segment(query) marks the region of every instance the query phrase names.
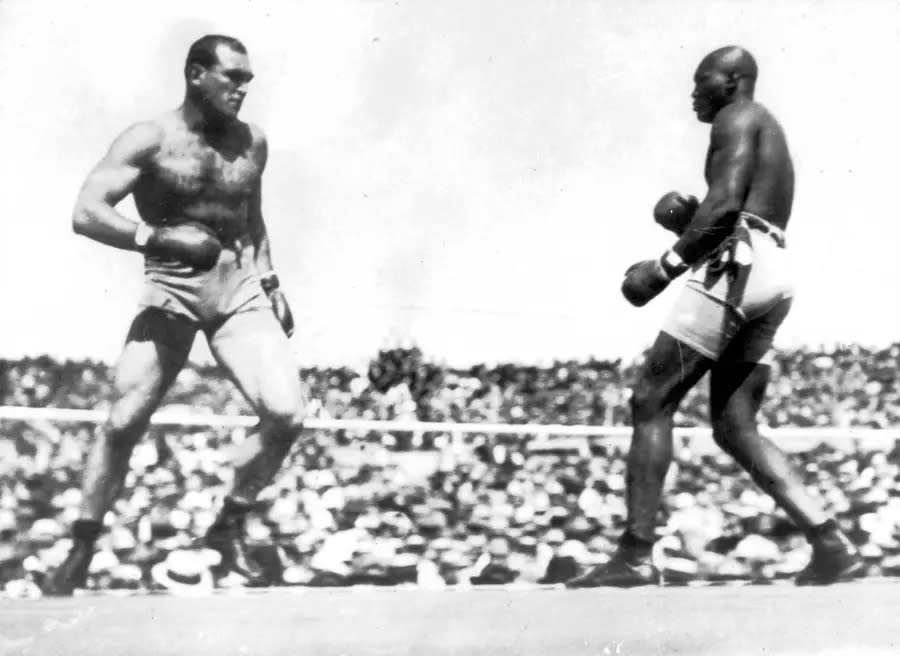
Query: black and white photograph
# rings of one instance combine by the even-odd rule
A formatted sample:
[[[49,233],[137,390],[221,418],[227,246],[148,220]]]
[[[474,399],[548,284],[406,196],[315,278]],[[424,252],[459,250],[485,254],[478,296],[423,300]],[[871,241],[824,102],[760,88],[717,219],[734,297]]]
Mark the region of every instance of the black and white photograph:
[[[0,263],[5,311],[0,319],[0,655],[314,656],[884,656],[900,652],[900,222],[895,195],[900,174],[900,0],[770,0],[187,0],[138,3],[119,0],[0,0],[0,123],[3,133]]]

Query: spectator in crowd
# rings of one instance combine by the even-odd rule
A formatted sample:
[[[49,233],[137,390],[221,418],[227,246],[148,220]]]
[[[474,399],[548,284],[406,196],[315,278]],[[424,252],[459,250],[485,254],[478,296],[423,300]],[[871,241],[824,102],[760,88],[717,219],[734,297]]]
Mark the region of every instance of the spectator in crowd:
[[[601,442],[578,454],[537,454],[529,438],[499,435],[460,440],[444,434],[411,435],[320,431],[295,449],[276,483],[258,503],[247,533],[272,585],[475,585],[513,582],[559,584],[609,557],[623,523],[624,458],[619,449]],[[618,362],[559,362],[546,367],[480,366],[460,371],[427,362],[417,349],[382,351],[363,375],[348,369],[306,370],[300,374],[322,415],[339,418],[410,419],[619,425],[627,418],[627,387],[635,369]],[[205,571],[215,563],[191,548],[212,522],[214,501],[228,488],[228,451],[246,439],[245,429],[158,427],[134,452],[125,492],[106,518],[108,528],[89,578],[92,587],[144,590],[163,588],[181,593],[207,589]],[[768,580],[793,576],[809,558],[803,537],[725,456],[704,454],[684,443],[668,483],[671,492],[660,519],[661,545],[657,552],[667,580]],[[87,423],[25,422],[0,420],[0,582],[10,596],[34,596],[45,573],[60,563],[70,545],[63,529],[77,513],[82,459],[95,427]],[[890,427],[899,424],[897,380],[899,345],[884,349],[803,349],[779,353],[773,373],[773,393],[762,414],[770,426]],[[870,574],[900,575],[900,444],[873,452],[847,441],[813,446],[793,456],[865,556]],[[35,359],[0,362],[2,404],[96,409],[109,394],[109,371],[103,364]],[[194,366],[181,374],[168,400],[188,407],[197,398],[225,415],[250,411],[225,380]],[[683,426],[697,426],[709,400],[699,393],[689,398],[676,421]],[[217,585],[244,585],[237,577]]]

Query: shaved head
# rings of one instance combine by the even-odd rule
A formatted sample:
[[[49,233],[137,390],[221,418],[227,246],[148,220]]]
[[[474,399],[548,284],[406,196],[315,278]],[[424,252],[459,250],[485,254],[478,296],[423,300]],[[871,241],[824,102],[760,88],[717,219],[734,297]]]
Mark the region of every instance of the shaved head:
[[[692,96],[694,100],[694,109],[701,122],[711,122],[722,107],[739,100],[753,99],[754,90],[758,71],[755,59],[747,50],[737,46],[728,46],[718,49],[705,56],[698,67],[694,76],[695,87]]]
[[[756,81],[758,72],[757,65],[753,56],[746,50],[738,46],[726,46],[710,53],[702,60],[698,69],[718,71],[736,80],[742,78]]]

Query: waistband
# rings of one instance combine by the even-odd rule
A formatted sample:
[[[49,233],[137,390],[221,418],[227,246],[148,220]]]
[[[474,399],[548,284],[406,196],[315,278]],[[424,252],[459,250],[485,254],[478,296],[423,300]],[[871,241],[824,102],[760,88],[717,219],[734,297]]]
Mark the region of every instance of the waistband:
[[[783,230],[766,220],[752,213],[741,211],[739,215],[739,221],[743,220],[747,227],[761,232],[770,236],[780,248],[785,248],[786,244],[786,238]]]

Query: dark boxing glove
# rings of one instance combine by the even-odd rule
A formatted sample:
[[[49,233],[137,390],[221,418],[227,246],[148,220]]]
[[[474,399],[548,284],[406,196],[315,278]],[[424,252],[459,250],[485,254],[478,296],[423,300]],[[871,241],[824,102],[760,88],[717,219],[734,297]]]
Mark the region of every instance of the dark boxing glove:
[[[270,272],[261,277],[261,284],[271,303],[275,315],[285,333],[288,337],[292,336],[294,329],[294,321],[291,310],[284,294],[279,288],[280,282],[277,275],[273,272]]]
[[[173,226],[157,227],[141,224],[135,234],[135,245],[138,250],[154,256],[179,261],[201,270],[210,270],[217,262],[222,246],[215,234],[209,227],[197,222],[189,222]]]
[[[680,236],[690,223],[699,206],[697,198],[691,195],[685,196],[673,190],[661,197],[654,207],[653,214],[656,223]]]
[[[676,277],[688,269],[688,267],[677,254],[670,250],[665,253],[660,259],[643,261],[632,265],[626,272],[622,287],[623,296],[633,305],[641,308],[667,288],[670,282]]]

